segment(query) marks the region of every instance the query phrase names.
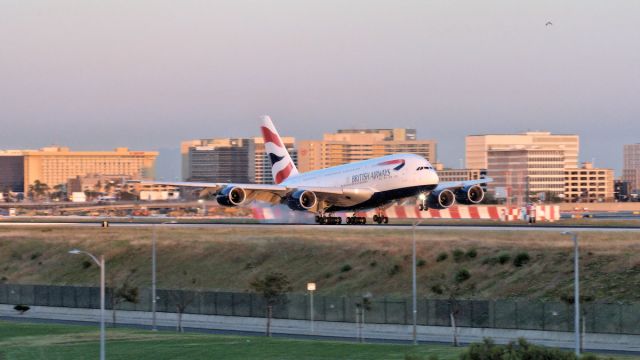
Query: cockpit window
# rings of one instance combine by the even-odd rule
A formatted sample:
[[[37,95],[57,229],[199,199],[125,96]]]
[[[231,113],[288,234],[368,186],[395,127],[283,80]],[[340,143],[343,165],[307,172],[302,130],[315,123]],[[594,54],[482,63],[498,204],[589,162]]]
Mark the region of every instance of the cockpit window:
[[[420,166],[422,167],[418,167],[416,170],[416,171],[425,170],[432,170],[433,168],[429,166]]]

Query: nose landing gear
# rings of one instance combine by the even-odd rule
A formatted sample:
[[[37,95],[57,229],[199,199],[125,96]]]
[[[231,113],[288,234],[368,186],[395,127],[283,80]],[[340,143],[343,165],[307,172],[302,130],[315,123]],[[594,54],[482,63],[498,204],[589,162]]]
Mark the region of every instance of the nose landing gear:
[[[421,194],[420,194],[418,198],[421,202],[418,206],[419,211],[428,211],[429,209],[427,199],[427,195],[423,193]]]
[[[373,217],[373,221],[379,224],[387,224],[389,220],[390,219],[386,216],[382,215],[374,215]]]

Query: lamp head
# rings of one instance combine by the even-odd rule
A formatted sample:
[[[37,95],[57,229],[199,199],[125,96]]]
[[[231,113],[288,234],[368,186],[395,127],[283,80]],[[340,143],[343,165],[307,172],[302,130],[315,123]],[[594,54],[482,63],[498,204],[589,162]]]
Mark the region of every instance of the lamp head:
[[[67,252],[70,254],[80,254],[81,252],[81,251],[77,249],[73,249]]]

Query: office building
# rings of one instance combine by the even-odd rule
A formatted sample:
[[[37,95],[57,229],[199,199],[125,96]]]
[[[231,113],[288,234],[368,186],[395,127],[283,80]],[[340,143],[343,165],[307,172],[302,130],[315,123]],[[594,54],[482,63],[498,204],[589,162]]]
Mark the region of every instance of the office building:
[[[255,148],[253,139],[247,138],[221,138],[219,139],[213,139],[191,140],[183,143],[182,147],[186,147],[186,166],[183,166],[185,181],[204,182],[232,182],[245,183],[252,182],[255,177],[255,163],[254,158]]]
[[[437,169],[437,172],[440,182],[455,182],[480,179],[485,177],[487,173],[485,169],[450,169],[445,168],[441,169]]]
[[[26,150],[22,151],[24,158],[24,187],[26,188],[37,180],[51,187],[62,184],[66,184],[69,179],[90,174],[97,174],[127,176],[134,179],[153,180],[155,176],[155,160],[159,153],[146,151],[131,151],[126,148],[118,148],[113,151],[72,151],[66,147],[49,147],[38,150]]]
[[[6,151],[0,151],[0,193],[9,192],[24,192],[24,156],[20,150],[8,150]]]
[[[587,162],[580,168],[569,168],[565,169],[565,187],[564,198],[566,202],[594,202],[613,201],[614,197],[614,173],[613,169],[598,168],[594,168],[592,163]]]
[[[325,133],[322,140],[307,140],[298,142],[298,167],[301,172],[306,172],[387,155],[398,153],[413,153],[424,157],[431,162],[435,162],[437,156],[436,151],[436,142],[432,140],[417,140],[415,129],[394,128],[396,129],[361,129],[339,130],[335,133]]]
[[[495,147],[487,152],[487,176],[493,178],[494,181],[488,184],[488,190],[498,198],[506,198],[508,202],[515,202],[519,204],[538,199],[551,200],[564,197],[565,187],[565,156],[563,150],[545,150],[526,148],[515,148],[510,145],[503,149]]]
[[[541,151],[562,151],[564,155],[564,168],[579,168],[579,135],[558,135],[547,132],[526,132],[521,134],[501,135],[471,135],[466,137],[465,142],[465,152],[466,162],[465,167],[475,169],[487,169],[489,165],[488,162],[489,151],[493,149],[506,149],[510,148],[519,149],[525,149],[529,148]]]
[[[636,144],[632,144],[624,145],[624,158],[622,180],[627,182],[630,184],[631,190],[634,194],[640,192],[640,143]]]

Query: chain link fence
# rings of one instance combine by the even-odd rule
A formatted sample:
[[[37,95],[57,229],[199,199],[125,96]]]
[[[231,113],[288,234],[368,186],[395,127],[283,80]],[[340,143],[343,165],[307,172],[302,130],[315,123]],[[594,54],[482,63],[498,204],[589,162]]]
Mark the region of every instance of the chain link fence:
[[[573,331],[573,305],[562,302],[542,301],[525,299],[493,300],[459,300],[454,302],[437,299],[420,299],[417,305],[418,325],[450,326],[450,311],[455,310],[457,326],[466,327],[558,331]],[[157,289],[157,312],[178,312],[178,308],[185,308],[184,313],[193,314],[253,317],[265,316],[265,301],[257,294],[245,293]],[[99,308],[99,288],[91,287],[0,284],[0,304],[81,308]],[[640,334],[640,303],[611,303],[589,302],[581,305],[587,333]],[[412,324],[412,303],[410,298],[371,298],[371,308],[365,313],[366,323],[389,324]],[[356,304],[362,301],[361,297],[314,295],[314,319],[319,321],[356,322]],[[304,294],[289,294],[285,303],[274,306],[273,318],[303,320],[310,320],[310,307],[309,296]],[[151,290],[140,289],[138,303],[122,302],[115,307],[119,310],[151,311]],[[113,289],[107,289],[107,308],[111,309],[110,297]]]

